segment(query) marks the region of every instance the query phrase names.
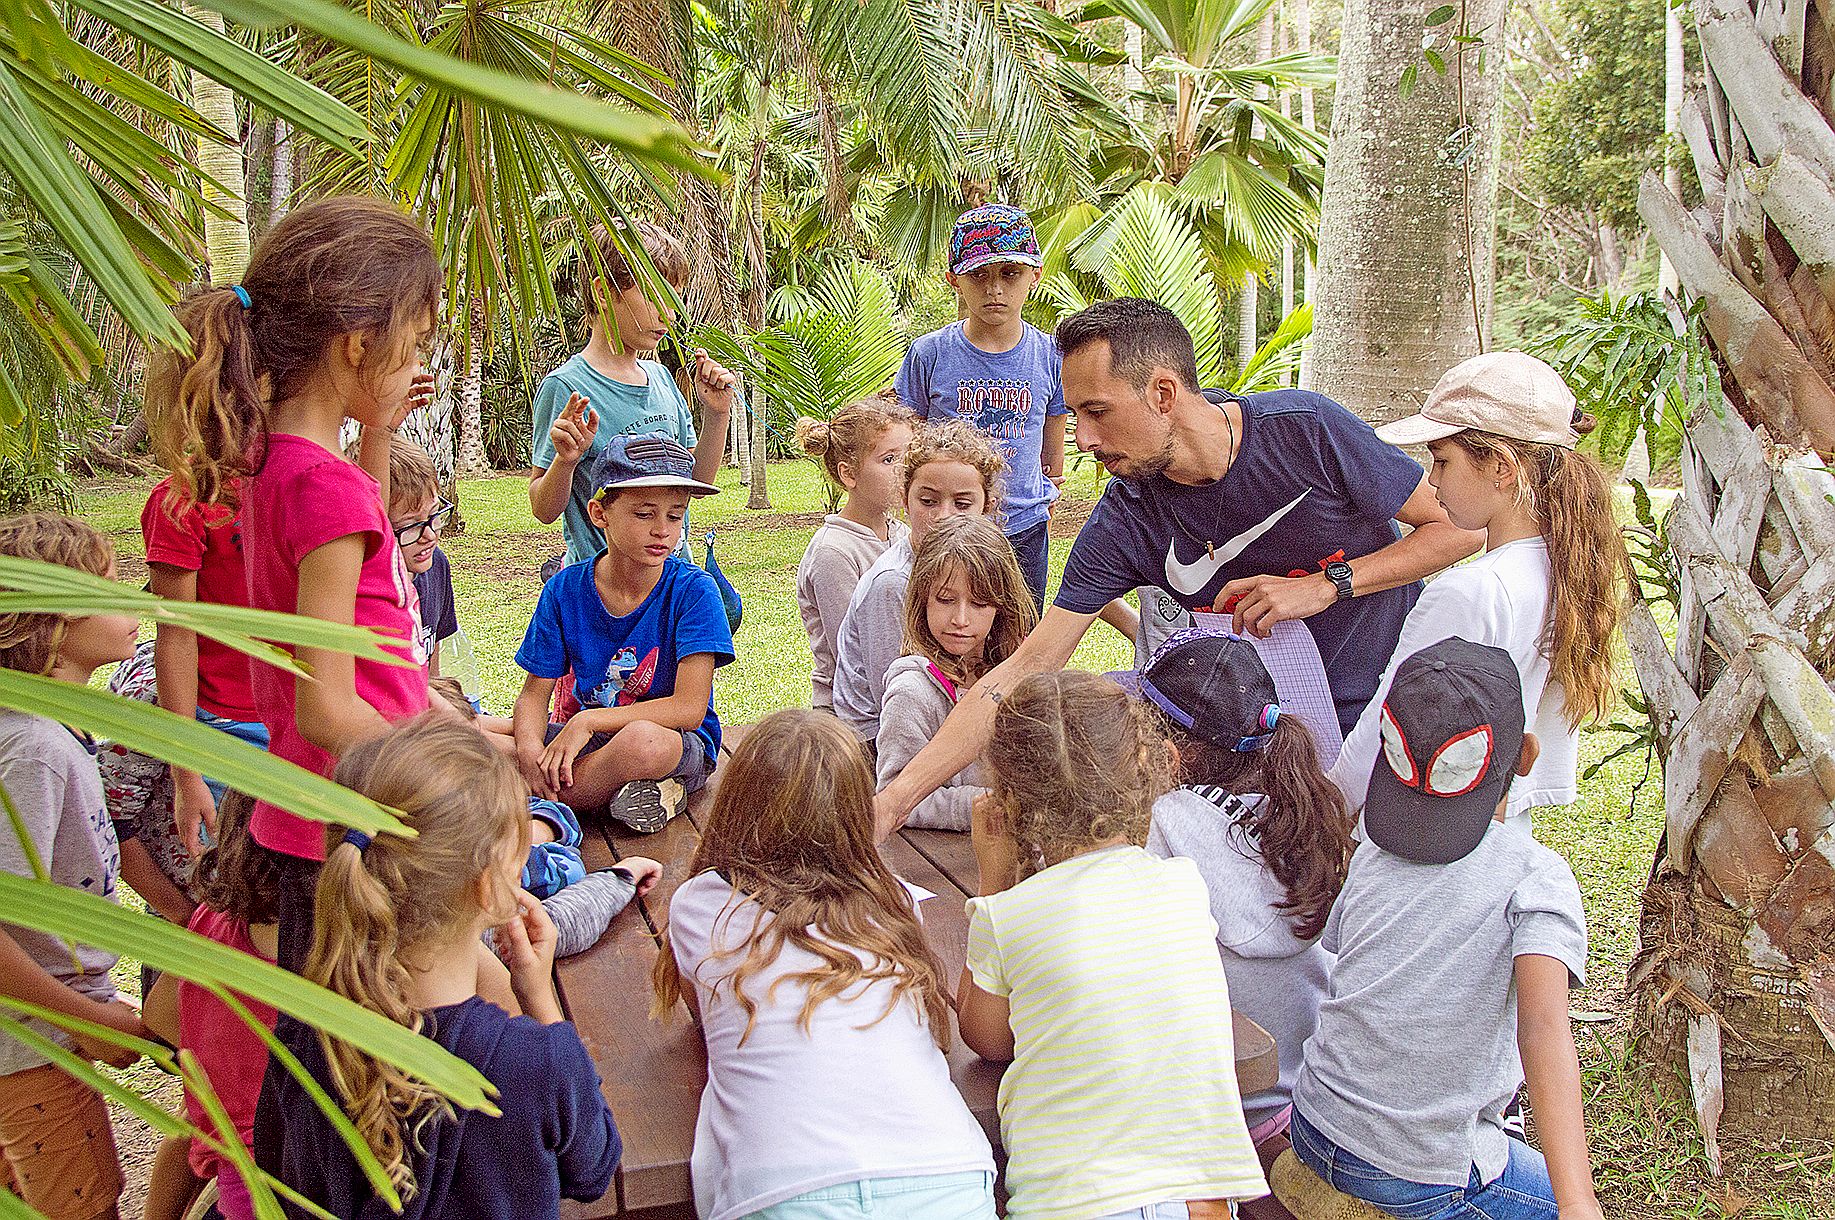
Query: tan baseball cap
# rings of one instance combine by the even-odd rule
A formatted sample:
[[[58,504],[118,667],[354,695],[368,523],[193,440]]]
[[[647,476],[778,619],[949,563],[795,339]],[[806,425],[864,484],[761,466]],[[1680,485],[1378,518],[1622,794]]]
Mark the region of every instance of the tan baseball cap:
[[[1576,398],[1557,372],[1544,361],[1519,351],[1497,351],[1468,358],[1443,375],[1418,413],[1377,428],[1377,436],[1394,445],[1424,444],[1470,429],[1523,441],[1573,448],[1580,438],[1575,429]]]

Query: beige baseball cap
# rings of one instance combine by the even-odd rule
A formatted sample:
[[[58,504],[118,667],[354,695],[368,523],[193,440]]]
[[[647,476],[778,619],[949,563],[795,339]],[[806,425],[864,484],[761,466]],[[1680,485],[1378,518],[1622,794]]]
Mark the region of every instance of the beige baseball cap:
[[[1519,351],[1495,351],[1472,357],[1453,367],[1441,377],[1418,413],[1377,428],[1378,437],[1394,445],[1424,444],[1467,430],[1478,430],[1517,440],[1573,448],[1580,438],[1575,429],[1576,399],[1559,374],[1544,361]]]

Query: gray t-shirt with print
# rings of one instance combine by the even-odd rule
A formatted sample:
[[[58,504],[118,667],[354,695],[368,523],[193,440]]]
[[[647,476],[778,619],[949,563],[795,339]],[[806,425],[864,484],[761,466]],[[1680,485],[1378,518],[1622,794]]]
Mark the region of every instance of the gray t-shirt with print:
[[[52,883],[115,901],[119,864],[118,843],[106,810],[94,750],[60,724],[40,716],[0,708],[0,781],[17,810]],[[7,924],[6,931],[29,957],[59,982],[99,1002],[114,999],[116,989],[109,975],[118,955],[94,947],[71,944],[46,934]],[[29,858],[10,824],[0,816],[0,868],[19,877],[34,876]],[[45,1057],[9,1036],[0,1033],[0,1075],[7,1075],[46,1063]],[[69,1036],[33,1020],[30,1027],[68,1046]]]
[[[1566,860],[1519,830],[1494,822],[1473,852],[1448,865],[1416,864],[1365,841],[1358,847],[1321,941],[1337,958],[1315,1032],[1305,1045],[1293,1101],[1299,1114],[1338,1146],[1406,1182],[1465,1186],[1475,1165],[1486,1184],[1503,1172],[1509,1152],[1501,1116],[1524,1080],[1516,1047],[1515,957],[1545,955],[1565,964],[1575,987],[1584,983],[1587,940],[1580,891]]]

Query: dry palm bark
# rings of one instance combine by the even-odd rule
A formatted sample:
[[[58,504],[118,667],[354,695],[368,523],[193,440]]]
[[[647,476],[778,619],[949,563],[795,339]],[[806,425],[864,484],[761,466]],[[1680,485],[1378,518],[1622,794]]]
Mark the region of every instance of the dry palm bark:
[[[1658,1059],[1685,1068],[1711,1167],[1719,1171],[1721,1131],[1764,1137],[1826,1138],[1835,1125],[1835,688],[1835,484],[1827,460],[1835,439],[1835,119],[1835,0],[1704,0],[1695,8],[1707,80],[1682,117],[1702,201],[1691,210],[1654,174],[1643,182],[1639,210],[1674,267],[1685,297],[1700,304],[1728,393],[1725,411],[1701,410],[1689,421],[1684,490],[1667,522],[1667,542],[1680,583],[1676,644],[1668,645],[1646,603],[1634,606],[1626,636],[1665,754],[1666,838],[1645,896],[1640,953],[1630,978]]]

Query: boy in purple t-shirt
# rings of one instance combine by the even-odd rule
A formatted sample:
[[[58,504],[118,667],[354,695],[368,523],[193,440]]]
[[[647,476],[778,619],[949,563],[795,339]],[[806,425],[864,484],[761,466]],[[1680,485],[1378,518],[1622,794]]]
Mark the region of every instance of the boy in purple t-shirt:
[[[1022,209],[994,203],[961,214],[952,233],[947,280],[959,295],[964,319],[921,337],[911,345],[895,384],[901,402],[921,418],[963,418],[996,441],[1008,465],[1001,492],[1001,523],[1034,599],[1042,610],[1049,567],[1047,530],[1050,505],[1056,498],[1065,456],[1065,407],[1060,380],[1060,360],[1051,337],[1024,321],[1021,310],[1040,277],[1042,260],[1030,219]]]

